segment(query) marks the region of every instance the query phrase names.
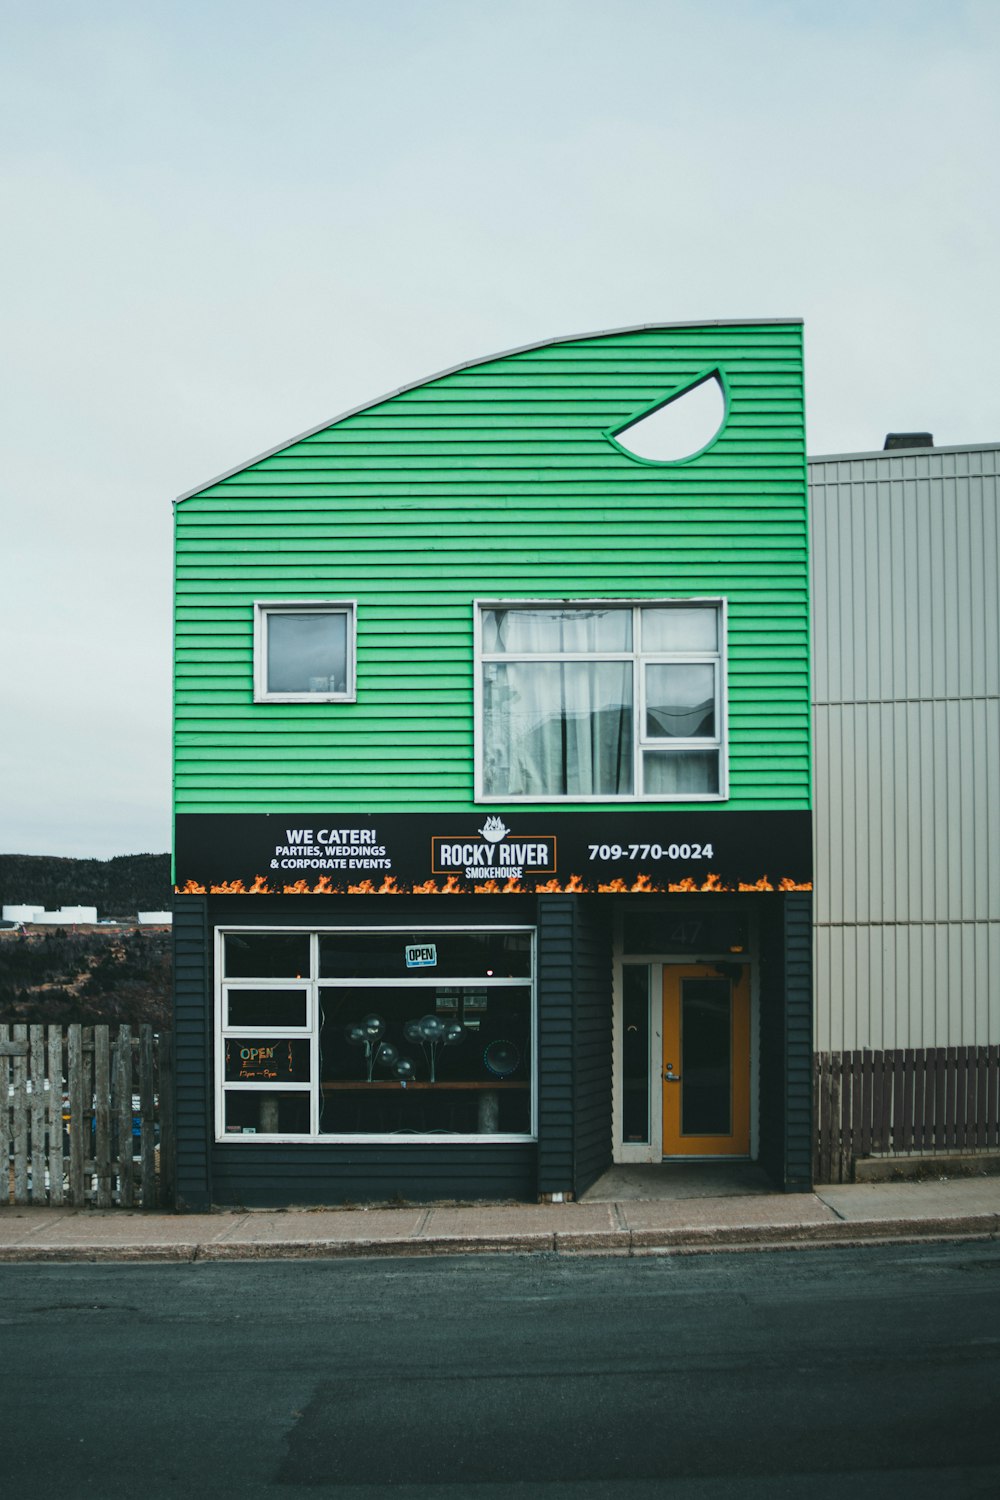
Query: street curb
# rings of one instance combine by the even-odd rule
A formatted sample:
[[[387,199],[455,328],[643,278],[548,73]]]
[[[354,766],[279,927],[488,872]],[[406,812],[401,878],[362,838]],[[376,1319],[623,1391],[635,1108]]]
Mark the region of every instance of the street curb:
[[[550,1231],[504,1235],[435,1236],[377,1240],[210,1241],[196,1244],[60,1245],[25,1244],[0,1246],[0,1263],[214,1263],[296,1259],[401,1258],[503,1254],[608,1255],[629,1258],[655,1255],[798,1249],[961,1239],[993,1240],[1000,1237],[1000,1214],[989,1213],[969,1216],[782,1225],[682,1227],[671,1229],[588,1231]]]

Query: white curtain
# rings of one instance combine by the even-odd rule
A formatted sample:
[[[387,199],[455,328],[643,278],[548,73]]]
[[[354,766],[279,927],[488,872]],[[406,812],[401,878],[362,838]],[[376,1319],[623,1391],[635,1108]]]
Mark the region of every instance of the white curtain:
[[[633,788],[632,734],[633,730],[631,662],[581,662],[516,661],[485,664],[484,722],[486,790],[489,795],[578,796],[629,794]]]
[[[644,754],[644,791],[647,796],[716,793],[719,789],[718,750],[693,751],[682,750],[673,752],[648,752]]]
[[[631,651],[632,647],[632,612],[630,608],[565,609],[537,607],[490,609],[483,612],[482,647],[484,654],[507,654],[512,656],[539,653]]]

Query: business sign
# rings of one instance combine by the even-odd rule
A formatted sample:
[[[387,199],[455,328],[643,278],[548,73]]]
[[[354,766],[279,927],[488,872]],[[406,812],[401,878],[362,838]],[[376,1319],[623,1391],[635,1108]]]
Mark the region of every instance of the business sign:
[[[407,969],[437,967],[437,949],[436,944],[429,944],[414,944],[405,946],[405,965]]]
[[[465,879],[473,881],[522,879],[526,870],[532,875],[557,875],[557,841],[555,835],[524,832],[514,834],[501,818],[489,815],[470,839],[467,831],[444,835],[431,835],[431,873],[447,875],[462,872]]]
[[[752,812],[641,810],[559,813],[527,810],[498,815],[454,814],[178,814],[175,832],[176,890],[212,894],[360,895],[561,892],[580,893],[758,891],[812,889],[811,817],[807,811],[756,811]]]

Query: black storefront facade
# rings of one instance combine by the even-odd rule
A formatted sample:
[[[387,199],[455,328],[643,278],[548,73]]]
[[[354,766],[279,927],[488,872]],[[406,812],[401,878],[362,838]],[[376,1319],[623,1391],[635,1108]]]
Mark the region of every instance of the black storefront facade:
[[[808,819],[796,814],[527,814],[521,809],[496,820],[397,816],[345,820],[233,816],[178,819],[175,923],[179,1202],[188,1208],[481,1199],[578,1198],[613,1162],[756,1159],[779,1189],[802,1192],[811,1186],[811,909]],[[338,868],[341,861],[388,861],[390,869]],[[779,856],[787,873],[774,882],[762,870]],[[671,1011],[685,1032],[670,1036]],[[335,831],[346,842],[317,842]]]

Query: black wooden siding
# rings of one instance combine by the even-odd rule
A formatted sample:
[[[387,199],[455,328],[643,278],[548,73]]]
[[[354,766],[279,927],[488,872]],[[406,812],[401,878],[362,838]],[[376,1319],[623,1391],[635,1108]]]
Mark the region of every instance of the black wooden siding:
[[[575,896],[540,896],[537,903],[539,1020],[538,1025],[538,1194],[573,1191],[574,1172],[573,1105],[573,1005]]]
[[[812,893],[788,893],[784,899],[784,933],[786,992],[786,1018],[784,1064],[784,1084],[786,1103],[785,1160],[784,1184],[786,1191],[809,1191],[812,1186],[812,1056],[813,1034],[812,937]]]
[[[409,1141],[398,1146],[359,1141],[355,1143],[250,1144],[214,1141],[212,1048],[213,1012],[212,936],[215,926],[253,922],[262,926],[331,924],[441,926],[453,923],[535,925],[535,899],[453,898],[423,901],[352,898],[349,906],[303,900],[178,897],[174,915],[178,962],[176,981],[176,1023],[178,1054],[178,1200],[185,1208],[204,1209],[212,1204],[266,1207],[394,1200],[419,1201],[450,1199],[534,1199],[537,1192],[537,1150],[534,1143],[446,1143]]]
[[[210,949],[206,898],[198,896],[175,896],[174,905],[173,945],[174,950],[177,1207],[203,1211],[212,1203],[211,1159],[212,1121],[212,1001],[210,977]]]
[[[760,1160],[777,1186],[787,1191],[809,1191],[812,1184],[812,997],[811,894],[788,893],[777,903],[772,899],[759,905],[761,978],[760,985]]]
[[[539,1193],[581,1193],[611,1163],[611,950],[609,905],[563,896],[543,896],[537,899],[393,901],[357,899],[332,911],[329,903],[177,897],[175,921],[178,1067],[178,1198],[183,1207],[202,1210],[213,1203],[258,1206],[399,1200],[535,1198]],[[212,935],[215,925],[252,922],[264,925],[323,925],[346,920],[358,925],[407,924],[441,927],[451,922],[538,924],[538,996],[539,1144],[529,1143],[349,1143],[257,1144],[214,1142],[212,1049],[213,1041]]]
[[[610,902],[599,900],[578,902],[576,909],[576,962],[574,992],[574,1191],[578,1197],[612,1164],[613,1121],[612,1116],[612,947]]]
[[[567,1192],[579,1196],[612,1162],[612,966],[609,903],[593,903],[576,896],[545,895],[538,897],[539,1009],[539,1193]]]
[[[361,1142],[357,1145],[309,1142],[299,1145],[267,1145],[243,1147],[218,1143],[213,1152],[214,1202],[219,1205],[258,1207],[319,1206],[358,1203],[412,1203],[457,1200],[533,1200],[535,1196],[535,1146],[513,1143],[484,1146],[477,1144],[427,1145],[414,1142],[405,1147]]]
[[[175,911],[178,1203],[193,1210],[213,1203],[255,1206],[401,1200],[536,1198],[539,1194],[583,1192],[612,1162],[611,904],[563,894],[536,898],[455,898],[421,901],[353,898],[349,908],[304,901],[177,898]],[[443,926],[451,922],[538,924],[538,1143],[408,1143],[404,1145],[319,1142],[277,1145],[213,1142],[211,937],[214,924],[252,921],[261,925],[322,924],[346,919],[361,925]],[[811,1187],[812,1097],[811,897],[794,893],[760,902],[761,1010],[760,1043],[760,1160],[777,1185],[791,1192]]]

